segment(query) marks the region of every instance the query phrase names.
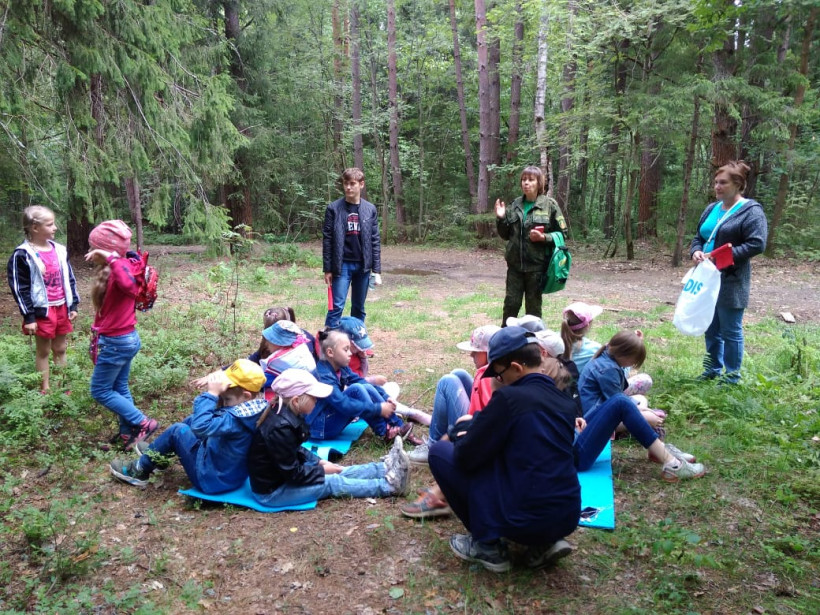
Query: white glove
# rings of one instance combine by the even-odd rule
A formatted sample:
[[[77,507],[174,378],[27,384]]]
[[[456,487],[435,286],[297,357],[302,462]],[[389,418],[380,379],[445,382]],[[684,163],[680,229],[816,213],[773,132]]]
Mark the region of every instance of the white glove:
[[[375,272],[374,277],[374,284],[378,286],[382,285],[382,279],[380,274]]]

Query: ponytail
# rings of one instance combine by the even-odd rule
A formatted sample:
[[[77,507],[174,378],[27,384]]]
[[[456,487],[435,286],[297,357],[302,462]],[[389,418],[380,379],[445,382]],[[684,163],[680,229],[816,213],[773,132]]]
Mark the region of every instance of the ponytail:
[[[111,267],[107,264],[97,268],[92,284],[91,290],[92,302],[96,311],[99,312],[102,306],[104,301],[111,272]]]

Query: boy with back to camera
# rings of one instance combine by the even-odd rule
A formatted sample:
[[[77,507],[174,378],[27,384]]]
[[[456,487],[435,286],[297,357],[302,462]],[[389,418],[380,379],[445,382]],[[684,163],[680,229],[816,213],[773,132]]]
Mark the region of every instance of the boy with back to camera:
[[[327,206],[323,227],[323,267],[325,284],[332,290],[332,308],[328,310],[325,323],[326,329],[337,329],[343,313],[348,293],[351,292],[351,315],[365,322],[365,304],[372,272],[376,286],[381,284],[380,240],[377,209],[373,204],[360,197],[365,184],[364,174],[359,168],[347,168],[340,177],[345,195]]]
[[[214,494],[233,490],[241,486],[248,477],[247,457],[258,419],[267,406],[267,402],[258,395],[266,382],[261,366],[246,359],[238,359],[228,369],[215,372],[208,377],[207,390],[194,400],[193,413],[182,422],[171,425],[148,447],[139,446],[140,458],[129,461],[118,459],[111,462],[110,471],[118,479],[135,486],[147,486],[150,475],[160,464],[156,459],[171,454],[177,455],[194,487],[203,493]]]
[[[505,539],[528,547],[526,562],[532,568],[544,567],[572,551],[564,537],[576,529],[580,513],[580,487],[574,462],[573,450],[576,404],[551,378],[541,372],[541,352],[534,333],[513,325],[496,333],[490,340],[488,356],[489,365],[482,377],[494,377],[502,387],[495,392],[486,407],[471,419],[458,423],[451,433],[451,441],[439,441],[429,449],[429,467],[451,507],[470,533],[453,535],[450,540],[451,549],[460,559],[479,563],[492,572],[505,572],[511,567]]]

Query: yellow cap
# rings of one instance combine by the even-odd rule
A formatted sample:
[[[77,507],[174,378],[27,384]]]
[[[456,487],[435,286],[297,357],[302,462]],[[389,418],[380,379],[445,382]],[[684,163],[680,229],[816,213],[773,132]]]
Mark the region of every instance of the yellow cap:
[[[260,365],[247,359],[238,359],[226,370],[222,372],[225,378],[231,385],[240,387],[246,390],[256,393],[262,389],[266,380],[264,373]]]

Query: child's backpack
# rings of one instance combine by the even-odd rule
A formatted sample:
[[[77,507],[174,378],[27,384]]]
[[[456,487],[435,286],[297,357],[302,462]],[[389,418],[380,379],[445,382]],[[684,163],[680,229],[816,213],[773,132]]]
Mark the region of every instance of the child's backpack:
[[[144,270],[144,274],[139,292],[136,298],[135,307],[136,309],[144,312],[148,311],[152,308],[157,297],[158,273],[155,268],[148,265],[149,252],[137,252],[138,256],[142,263]]]
[[[552,256],[547,263],[544,273],[542,294],[547,294],[562,290],[564,289],[569,275],[571,263],[571,256],[569,251],[564,242],[563,234],[559,232],[550,233],[553,240],[554,249]]]

